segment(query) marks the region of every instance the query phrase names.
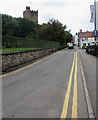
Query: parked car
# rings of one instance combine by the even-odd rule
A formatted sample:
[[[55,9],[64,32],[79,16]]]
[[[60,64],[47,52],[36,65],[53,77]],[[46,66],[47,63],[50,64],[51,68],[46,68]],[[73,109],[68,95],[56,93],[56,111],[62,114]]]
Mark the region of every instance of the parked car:
[[[87,53],[98,57],[98,51],[97,53],[98,49],[98,43],[93,42],[93,43],[90,44],[86,49],[86,51]]]

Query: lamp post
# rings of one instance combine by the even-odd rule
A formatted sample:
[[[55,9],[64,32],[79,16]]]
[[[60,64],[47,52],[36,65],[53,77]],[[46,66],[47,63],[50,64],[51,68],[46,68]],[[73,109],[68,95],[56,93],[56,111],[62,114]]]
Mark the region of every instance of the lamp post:
[[[95,18],[94,23],[94,28],[96,32],[96,0],[94,0],[94,16],[95,16],[94,20]],[[96,41],[96,34],[95,36],[95,43]]]

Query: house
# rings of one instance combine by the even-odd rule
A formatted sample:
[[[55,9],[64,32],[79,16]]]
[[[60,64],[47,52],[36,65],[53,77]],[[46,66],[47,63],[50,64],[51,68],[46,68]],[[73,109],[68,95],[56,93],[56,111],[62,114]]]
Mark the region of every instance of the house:
[[[82,48],[90,45],[90,44],[95,42],[94,33],[92,31],[88,31],[86,32],[80,32],[79,35],[79,44],[80,48]],[[98,37],[98,36],[97,35],[97,37]]]

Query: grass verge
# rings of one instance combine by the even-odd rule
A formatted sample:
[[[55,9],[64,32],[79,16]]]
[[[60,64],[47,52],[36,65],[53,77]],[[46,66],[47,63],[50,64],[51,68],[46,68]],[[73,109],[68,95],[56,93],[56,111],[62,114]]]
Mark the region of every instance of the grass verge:
[[[0,49],[0,52],[10,52],[17,51],[30,50],[40,49],[42,48],[7,48],[3,49]]]

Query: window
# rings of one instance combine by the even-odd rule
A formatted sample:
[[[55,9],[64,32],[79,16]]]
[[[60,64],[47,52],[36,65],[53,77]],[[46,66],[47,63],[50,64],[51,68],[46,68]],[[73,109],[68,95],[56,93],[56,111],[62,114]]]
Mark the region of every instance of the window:
[[[88,43],[88,46],[90,46],[90,43]]]
[[[86,43],[83,43],[83,46],[86,46]]]

